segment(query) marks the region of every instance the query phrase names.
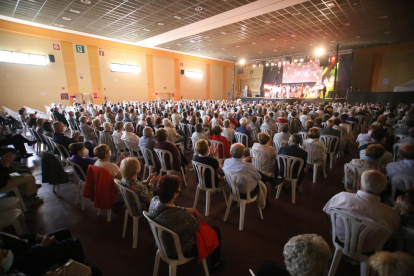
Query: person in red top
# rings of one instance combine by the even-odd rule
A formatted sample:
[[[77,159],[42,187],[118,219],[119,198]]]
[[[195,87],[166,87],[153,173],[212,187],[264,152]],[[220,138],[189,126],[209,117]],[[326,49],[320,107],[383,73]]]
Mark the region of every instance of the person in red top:
[[[222,127],[219,125],[215,125],[211,130],[213,135],[208,138],[211,140],[213,140],[218,141],[223,143],[224,147],[224,158],[223,155],[223,150],[221,145],[220,144],[219,151],[219,157],[220,159],[231,158],[230,151],[230,144],[227,139],[223,136],[221,135],[222,131]]]
[[[286,114],[287,113],[282,112],[281,115],[281,117],[278,117],[276,121],[279,123],[287,123]]]

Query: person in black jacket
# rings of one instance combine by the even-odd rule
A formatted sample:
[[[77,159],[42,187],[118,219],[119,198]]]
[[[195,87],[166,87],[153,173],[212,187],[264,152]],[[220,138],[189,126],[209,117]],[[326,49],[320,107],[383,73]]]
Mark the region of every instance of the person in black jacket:
[[[69,125],[65,116],[59,112],[59,108],[57,107],[55,107],[53,113],[53,114],[58,120],[58,121],[62,122],[65,126],[69,126]]]
[[[300,143],[302,142],[302,138],[301,136],[297,134],[293,134],[290,138],[288,147],[283,147],[279,149],[278,155],[286,155],[296,157],[303,159],[304,165],[303,163],[302,171],[298,172],[299,167],[299,163],[295,164],[293,171],[293,177],[296,178],[299,172],[299,175],[297,185],[300,186],[304,176],[304,168],[306,167],[307,157],[308,153],[304,150],[299,148]],[[284,171],[284,167],[283,162],[281,162],[281,166],[279,169],[280,173]]]

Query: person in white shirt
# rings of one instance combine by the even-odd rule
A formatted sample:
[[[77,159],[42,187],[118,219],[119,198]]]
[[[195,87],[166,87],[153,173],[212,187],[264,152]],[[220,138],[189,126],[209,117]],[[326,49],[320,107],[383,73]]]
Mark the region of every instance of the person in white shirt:
[[[398,231],[400,227],[400,216],[397,210],[381,202],[380,194],[385,190],[387,182],[386,176],[377,170],[368,170],[362,173],[360,182],[360,190],[356,193],[341,192],[330,199],[323,208],[323,211],[329,215],[332,209],[338,209],[360,218],[372,221],[389,229],[395,235]],[[342,220],[336,220],[336,229],[337,237],[341,242],[345,242],[345,229]],[[368,236],[366,241],[363,246],[363,252],[367,252],[374,251],[376,243]]]
[[[398,142],[398,143],[403,144],[414,144],[414,127],[413,127],[409,129],[409,137],[407,137],[404,139],[400,139]]]
[[[270,122],[270,117],[269,115],[265,115],[264,117],[264,121],[262,125],[260,127],[260,131],[265,132],[267,131],[265,130],[271,130],[271,137],[272,137],[278,132],[278,128],[275,124]]]
[[[171,119],[172,123],[174,126],[178,126],[180,122],[180,121],[182,118],[180,114],[178,114],[176,109],[173,109],[173,114],[171,115]]]
[[[283,124],[281,131],[283,132],[279,133],[276,133],[273,138],[273,140],[278,140],[289,141],[291,134],[289,132],[289,126],[287,124]]]
[[[125,131],[121,138],[123,141],[133,143],[137,145],[139,144],[139,140],[140,140],[139,136],[137,136],[134,132],[134,127],[132,123],[131,122],[127,122],[126,124],[125,122]]]
[[[319,140],[320,134],[320,133],[319,129],[315,128],[311,128],[308,133],[308,139],[303,140],[302,145],[305,150],[306,150],[307,147],[311,145],[316,146],[320,146],[322,150],[322,152],[319,152],[319,155],[315,156],[315,160],[314,161],[322,159],[325,163],[326,162],[327,154],[326,156],[327,148],[324,142]]]
[[[230,142],[228,143],[232,143],[233,142],[235,138],[234,137],[235,130],[231,128],[231,124],[230,120],[226,119],[223,124],[224,126],[223,131],[221,135],[225,137]]]
[[[398,175],[406,175],[414,177],[414,144],[403,144],[398,150],[398,154],[402,160],[398,162],[394,162],[390,163],[386,166],[386,173],[387,177],[391,180],[393,176]],[[403,192],[406,190],[405,184],[402,180],[398,180],[396,184],[396,189]]]
[[[265,132],[261,132],[257,135],[259,143],[254,143],[252,149],[255,150],[269,154],[269,158],[268,160],[264,159],[260,160],[261,162],[261,172],[269,176],[275,171],[275,165],[276,161],[277,153],[275,149],[272,145],[272,143],[271,136],[267,133]]]
[[[204,139],[208,141],[209,141],[208,137],[202,133],[203,129],[203,128],[202,124],[199,124],[199,123],[195,125],[195,131],[192,135],[191,139],[200,140],[200,139]]]
[[[95,146],[94,152],[95,156],[99,159],[95,162],[94,166],[107,169],[113,177],[117,179],[122,180],[122,177],[119,166],[122,160],[125,159],[125,155],[123,154],[119,157],[118,162],[117,164],[109,162],[109,159],[111,155],[111,152],[108,146],[104,144],[101,144],[96,147]]]
[[[309,114],[308,116],[308,111],[306,110],[304,110],[302,115],[301,115],[299,119],[300,119],[301,122],[303,127],[305,127],[305,123],[310,120],[312,120],[311,116]]]

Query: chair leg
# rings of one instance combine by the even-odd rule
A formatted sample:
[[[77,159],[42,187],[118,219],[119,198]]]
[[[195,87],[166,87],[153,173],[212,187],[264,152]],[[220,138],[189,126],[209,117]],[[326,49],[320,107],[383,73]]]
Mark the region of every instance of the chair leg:
[[[186,176],[182,167],[181,166],[181,171],[185,185],[187,186]]]
[[[137,248],[138,235],[139,225],[139,217],[133,217],[133,248]]]
[[[157,276],[158,274],[159,265],[160,261],[160,255],[159,248],[156,253],[155,261],[154,266],[153,276]]]
[[[126,231],[128,220],[128,210],[125,210],[124,221],[123,232],[122,237],[125,238]]]
[[[280,194],[283,184],[282,182],[277,188],[276,199],[279,199]]]
[[[333,157],[334,159],[333,153],[330,153],[330,169],[334,168],[333,167]]]
[[[26,212],[27,210],[27,208],[24,202],[23,197],[22,197],[20,192],[17,187],[14,187],[13,190],[16,196],[17,197],[19,198],[19,202],[21,206],[23,212]]]
[[[312,165],[314,166],[313,171],[314,169],[313,174],[313,183],[316,183],[317,174],[318,166],[317,164]]]
[[[107,212],[107,222],[111,222],[111,216],[112,214],[111,209],[108,209]]]
[[[246,203],[247,202],[244,201],[240,202],[240,215],[239,230],[242,231],[244,226],[244,219],[245,213]]]
[[[197,187],[195,197],[193,208],[196,209],[197,204],[199,195],[199,191],[200,189],[198,185]]]
[[[211,197],[211,191],[206,191],[206,205],[205,212],[205,216],[208,216],[209,214],[210,199]]]
[[[225,202],[227,205],[227,198],[226,193],[224,189],[225,188],[222,188],[223,195],[224,195]]]
[[[256,200],[260,215],[261,219],[263,219],[262,209],[261,209],[259,205],[259,201]]]
[[[169,265],[169,276],[176,276],[177,265],[175,264],[171,264],[173,265]]]
[[[360,264],[360,275],[363,276],[370,276],[369,270],[370,272],[369,265],[368,266],[367,261],[362,261]]]
[[[207,264],[206,259],[203,260],[203,265],[206,276],[209,276],[209,272]]]
[[[333,258],[328,275],[329,276],[334,276],[336,272],[338,266],[340,262],[342,254],[342,249],[338,248],[335,248],[335,252]]]
[[[76,205],[79,204],[80,191],[81,191],[81,185],[78,184],[77,192],[76,203],[75,202]]]
[[[146,177],[146,167],[148,167],[144,165],[143,176],[143,180],[146,180],[145,175]],[[151,174],[149,171],[149,176]]]
[[[98,207],[97,212],[97,216],[101,215],[100,214],[100,210],[101,211]]]
[[[296,181],[294,180],[292,180],[292,203],[295,203],[296,193]]]
[[[232,193],[229,197],[225,214],[223,221],[226,222],[226,221],[228,217],[229,212],[232,204],[233,199],[233,195]]]

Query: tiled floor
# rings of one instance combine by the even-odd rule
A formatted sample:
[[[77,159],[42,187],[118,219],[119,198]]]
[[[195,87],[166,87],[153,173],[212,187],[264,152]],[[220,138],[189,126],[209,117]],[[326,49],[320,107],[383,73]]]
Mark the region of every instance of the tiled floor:
[[[268,192],[269,206],[263,212],[264,219],[261,221],[256,204],[247,204],[244,231],[238,231],[239,211],[234,203],[227,222],[223,222],[226,204],[221,193],[212,195],[210,215],[203,220],[210,225],[219,227],[222,233],[222,256],[227,262],[226,267],[213,275],[249,275],[248,268],[257,272],[264,260],[273,260],[283,265],[283,245],[293,236],[306,233],[315,233],[322,236],[332,247],[329,226],[326,214],[322,212],[323,205],[334,195],[342,190],[343,164],[351,159],[355,152],[341,158],[332,169],[327,168],[327,180],[318,174],[317,183],[312,184],[312,174],[307,172],[303,185],[303,195],[297,194],[296,204],[291,204],[291,194],[283,191],[278,201],[275,197],[275,189],[270,188]],[[75,205],[76,195],[76,184],[62,185],[60,199],[53,194],[51,185],[43,184],[43,188],[39,190],[39,194],[44,200],[44,204],[28,210],[26,217],[27,226],[31,232],[44,233],[64,227],[70,229],[73,235],[81,240],[89,263],[100,268],[105,276],[152,275],[155,255],[155,243],[147,221],[141,218],[139,226],[138,248],[132,249],[132,221],[130,219],[125,239],[122,238],[124,211],[122,202],[115,204],[112,214],[112,221],[107,223],[105,211],[98,217],[92,203],[87,198],[85,211],[81,211],[80,205]],[[182,187],[182,194],[175,204],[187,207],[193,207],[196,184],[193,171],[188,176],[188,187]],[[204,275],[202,265],[195,260],[178,268],[178,275]],[[351,275],[359,276],[359,266],[353,266],[342,260],[336,275],[340,276]],[[27,163],[29,167],[33,167],[38,183],[41,183],[40,157],[35,156],[28,159]],[[205,209],[205,193],[201,191],[197,208],[202,214]],[[168,275],[168,267],[162,260],[158,275]],[[188,154],[188,159],[193,155]]]

